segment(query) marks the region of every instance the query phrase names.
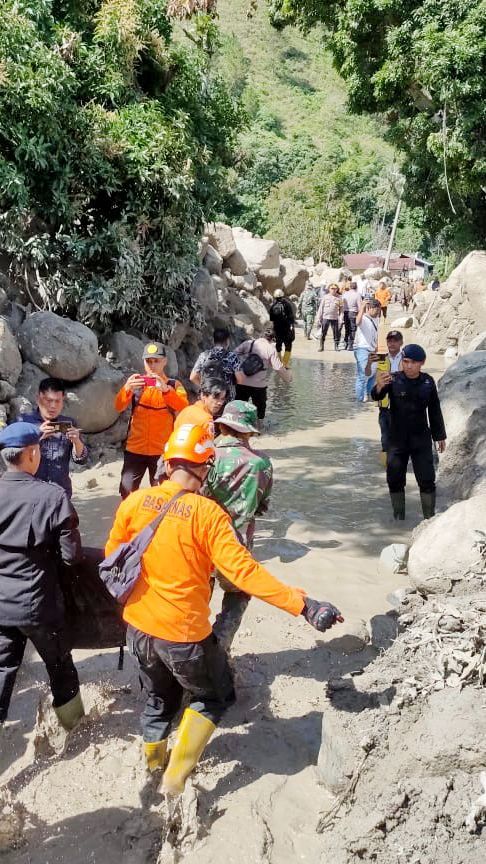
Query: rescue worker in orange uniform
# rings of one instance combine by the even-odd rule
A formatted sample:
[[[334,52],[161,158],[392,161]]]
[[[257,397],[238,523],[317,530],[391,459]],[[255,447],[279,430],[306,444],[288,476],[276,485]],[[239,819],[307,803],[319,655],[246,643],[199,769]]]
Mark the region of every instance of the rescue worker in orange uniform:
[[[165,767],[168,738],[173,720],[180,708],[184,691],[189,694],[190,703],[184,712],[162,781],[162,790],[171,795],[181,794],[187,778],[197,763],[218,722],[235,698],[232,676],[226,654],[213,634],[210,622],[211,573],[215,567],[238,588],[296,616],[301,614],[317,629],[321,631],[344,619],[332,604],[311,600],[302,589],[289,587],[272,576],[237,539],[228,513],[215,502],[198,494],[214,461],[215,447],[206,427],[186,424],[174,431],[166,446],[165,455],[168,479],[158,487],[133,493],[119,507],[105,550],[107,556],[152,521],[162,506],[183,490],[187,490],[172,504],[143,557],[141,575],[124,608],[124,618],[128,625],[127,641],[138,662],[142,681],[148,695],[142,718],[144,749],[149,771]]]
[[[168,378],[165,373],[167,359],[165,347],[159,341],[145,344],[143,355],[145,375],[135,374],[130,376],[116,396],[115,409],[122,413],[131,403],[132,411],[126,444],[119,491],[122,498],[126,498],[129,493],[139,488],[146,471],[148,470],[151,484],[154,485],[157,462],[174,427],[174,420],[177,413],[188,406],[187,392],[179,380]]]

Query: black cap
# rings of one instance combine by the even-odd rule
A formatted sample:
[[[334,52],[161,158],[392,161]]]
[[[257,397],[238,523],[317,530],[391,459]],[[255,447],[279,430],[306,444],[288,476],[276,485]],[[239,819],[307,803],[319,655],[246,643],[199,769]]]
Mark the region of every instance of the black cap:
[[[403,350],[403,357],[410,360],[417,362],[424,362],[426,358],[426,354],[424,350],[420,345],[416,344],[408,344]]]
[[[403,340],[403,336],[401,332],[397,330],[393,330],[389,331],[386,337],[387,340],[392,339],[398,339]]]

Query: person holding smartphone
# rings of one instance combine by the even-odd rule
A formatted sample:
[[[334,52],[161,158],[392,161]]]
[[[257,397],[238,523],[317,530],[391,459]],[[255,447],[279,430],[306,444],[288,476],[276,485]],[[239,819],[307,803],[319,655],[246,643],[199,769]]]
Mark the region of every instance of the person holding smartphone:
[[[119,491],[122,498],[126,498],[131,492],[139,488],[146,471],[148,471],[151,485],[155,484],[155,477],[158,460],[174,428],[174,420],[179,411],[188,406],[188,397],[185,389],[179,380],[169,378],[166,374],[167,358],[165,346],[158,342],[152,342],[145,345],[143,354],[144,374],[135,373],[129,377],[117,395],[115,401],[116,410],[121,412],[131,405],[131,416],[126,443]]]
[[[396,330],[390,330],[386,338],[387,348],[386,352],[370,354],[365,371],[366,375],[375,379],[378,372],[390,372],[392,375],[401,370],[401,365],[403,354],[403,337],[400,331]],[[379,423],[381,435],[381,441],[382,453],[381,457],[384,467],[386,467],[386,455],[388,450],[390,437],[390,400],[387,395],[378,401],[379,411]]]
[[[435,513],[436,485],[432,442],[435,442],[438,452],[443,453],[446,446],[446,431],[436,386],[433,377],[421,371],[426,358],[425,350],[418,344],[409,344],[403,348],[400,371],[393,373],[389,371],[378,372],[376,383],[371,392],[372,399],[379,401],[388,395],[390,402],[390,433],[387,457],[387,480],[395,520],[405,519],[405,492],[407,465],[411,459],[420,494],[423,515],[425,519],[433,517]]]
[[[61,486],[70,498],[72,497],[72,485],[70,475],[70,464],[71,460],[77,464],[85,464],[88,457],[87,448],[81,438],[79,429],[72,418],[63,414],[65,391],[65,385],[60,379],[49,377],[40,381],[37,398],[37,408],[35,412],[20,415],[19,421],[35,425],[39,429],[41,458],[39,467],[35,476],[38,479]]]

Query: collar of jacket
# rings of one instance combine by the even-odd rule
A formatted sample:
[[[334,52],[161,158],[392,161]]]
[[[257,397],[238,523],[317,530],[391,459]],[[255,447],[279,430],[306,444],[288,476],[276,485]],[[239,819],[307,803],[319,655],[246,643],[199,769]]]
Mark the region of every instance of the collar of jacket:
[[[31,474],[27,472],[11,470],[6,470],[0,479],[2,480],[15,481],[29,481],[38,482],[35,477]]]

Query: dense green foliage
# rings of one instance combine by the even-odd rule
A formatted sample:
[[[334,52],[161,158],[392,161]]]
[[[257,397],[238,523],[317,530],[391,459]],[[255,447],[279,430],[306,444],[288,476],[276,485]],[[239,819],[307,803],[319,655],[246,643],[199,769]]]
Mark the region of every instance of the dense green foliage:
[[[336,67],[348,84],[350,109],[356,112],[380,113],[386,117],[388,139],[404,154],[405,198],[414,206],[422,209],[429,229],[457,248],[465,249],[486,239],[486,0],[339,0],[270,0],[271,18],[277,29],[289,24],[298,24],[307,32],[316,26],[326,34],[325,42],[332,52]]]
[[[260,4],[252,19],[248,21],[246,0],[218,0],[222,36],[216,62],[232,89],[243,101],[250,123],[240,136],[240,150],[230,197],[223,208],[222,216],[257,233],[275,237],[286,254],[300,257],[311,255],[341,264],[342,252],[370,250],[386,246],[402,181],[394,150],[384,142],[383,130],[376,120],[351,114],[346,106],[347,94],[343,81],[333,68],[324,46],[322,28],[318,27],[304,35],[292,27],[277,31],[270,26],[265,6]],[[404,206],[397,239],[406,250],[429,252],[429,239],[422,225],[421,211]]]
[[[0,35],[0,252],[8,256],[14,278],[22,279],[31,298],[45,307],[64,310],[100,326],[129,323],[154,334],[163,333],[168,321],[194,312],[188,287],[196,256],[197,239],[203,222],[224,195],[236,135],[242,120],[241,111],[220,77],[211,70],[207,45],[211,32],[211,21],[198,30],[205,37],[184,46],[172,40],[172,25],[160,0],[2,0]]]

